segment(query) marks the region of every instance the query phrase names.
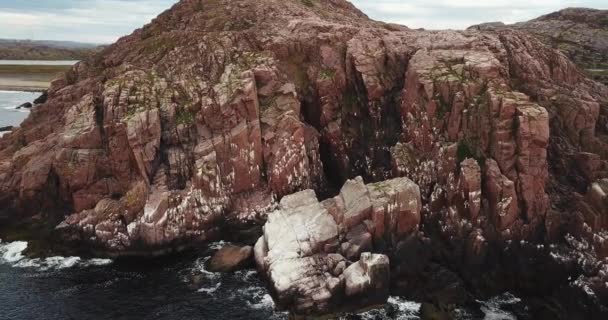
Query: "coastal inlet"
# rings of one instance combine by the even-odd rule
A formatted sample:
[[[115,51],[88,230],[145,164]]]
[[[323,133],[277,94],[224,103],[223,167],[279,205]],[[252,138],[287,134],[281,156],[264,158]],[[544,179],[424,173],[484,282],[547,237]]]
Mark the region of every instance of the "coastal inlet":
[[[29,109],[37,98],[49,87],[50,81],[73,66],[78,61],[49,61],[27,60],[0,60],[0,137],[21,123],[29,114]]]

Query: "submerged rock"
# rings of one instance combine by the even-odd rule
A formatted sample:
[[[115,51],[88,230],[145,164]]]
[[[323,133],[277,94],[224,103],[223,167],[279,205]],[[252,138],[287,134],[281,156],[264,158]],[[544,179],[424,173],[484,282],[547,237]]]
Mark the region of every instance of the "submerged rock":
[[[25,103],[24,103],[16,107],[16,109],[31,109],[33,105],[31,104],[33,103],[27,102]]]
[[[236,271],[245,267],[252,262],[253,254],[253,248],[250,246],[241,247],[230,245],[226,245],[213,255],[208,264],[207,269],[212,272],[231,272]]]

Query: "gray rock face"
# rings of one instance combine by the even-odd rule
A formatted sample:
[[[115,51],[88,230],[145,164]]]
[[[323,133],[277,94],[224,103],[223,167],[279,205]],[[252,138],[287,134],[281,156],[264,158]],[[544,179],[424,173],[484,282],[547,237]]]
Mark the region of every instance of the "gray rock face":
[[[345,295],[350,297],[365,294],[370,296],[375,295],[380,297],[384,296],[388,297],[388,291],[390,276],[390,266],[389,259],[384,255],[379,254],[363,253],[360,260],[350,266],[344,271],[345,285]]]
[[[340,193],[345,207],[344,222],[345,226],[349,228],[354,226],[362,222],[370,217],[372,206],[369,193],[361,178],[357,178],[357,179],[346,182],[343,187]]]
[[[391,239],[410,234],[417,229],[420,216],[421,202],[418,187],[409,179],[401,178],[366,186],[360,177],[347,182],[339,195],[320,203],[311,189],[284,197],[277,210],[269,214],[263,235],[256,244],[254,250],[256,265],[268,278],[278,305],[299,314],[321,314],[330,312],[342,307],[345,302],[360,307],[372,304],[385,302],[388,297],[390,266],[388,257],[382,254],[370,254],[375,250],[373,238],[377,234],[381,239],[386,235]],[[383,212],[376,215],[383,217],[373,220],[372,212]],[[345,296],[353,299],[338,299]]]

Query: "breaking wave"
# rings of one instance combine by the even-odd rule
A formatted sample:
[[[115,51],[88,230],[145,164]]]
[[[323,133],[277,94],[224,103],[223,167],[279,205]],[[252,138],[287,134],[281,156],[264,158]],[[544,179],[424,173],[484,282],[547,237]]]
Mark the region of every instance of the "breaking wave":
[[[79,257],[67,257],[57,256],[44,258],[28,258],[22,253],[27,249],[28,243],[24,241],[18,241],[5,243],[0,240],[0,264],[8,264],[17,268],[32,268],[41,271],[66,269],[76,267],[85,267],[102,266],[111,264],[113,260],[107,259],[83,259]]]
[[[512,305],[516,304],[521,302],[521,300],[510,293],[506,293],[492,298],[487,301],[479,301],[481,304],[481,309],[485,316],[484,320],[517,320],[516,316],[510,312],[504,310],[505,306]]]
[[[385,319],[408,320],[420,319],[420,312],[421,304],[416,302],[410,301],[400,297],[390,296],[384,309],[382,308],[375,309],[359,314],[362,319]]]

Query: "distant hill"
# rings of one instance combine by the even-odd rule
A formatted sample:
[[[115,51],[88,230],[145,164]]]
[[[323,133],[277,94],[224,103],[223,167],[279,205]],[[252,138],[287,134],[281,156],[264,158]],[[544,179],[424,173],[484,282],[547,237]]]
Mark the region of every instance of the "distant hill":
[[[547,44],[562,51],[582,69],[584,69],[597,80],[608,84],[608,10],[600,10],[584,8],[567,8],[526,22],[522,22],[511,25],[506,25],[500,22],[487,23],[474,26],[468,28],[487,31],[508,28],[520,30],[534,35]]]
[[[27,40],[0,39],[0,60],[82,60],[92,53],[97,51],[101,47],[97,44],[84,43],[64,41],[49,41],[43,40],[39,41]]]

